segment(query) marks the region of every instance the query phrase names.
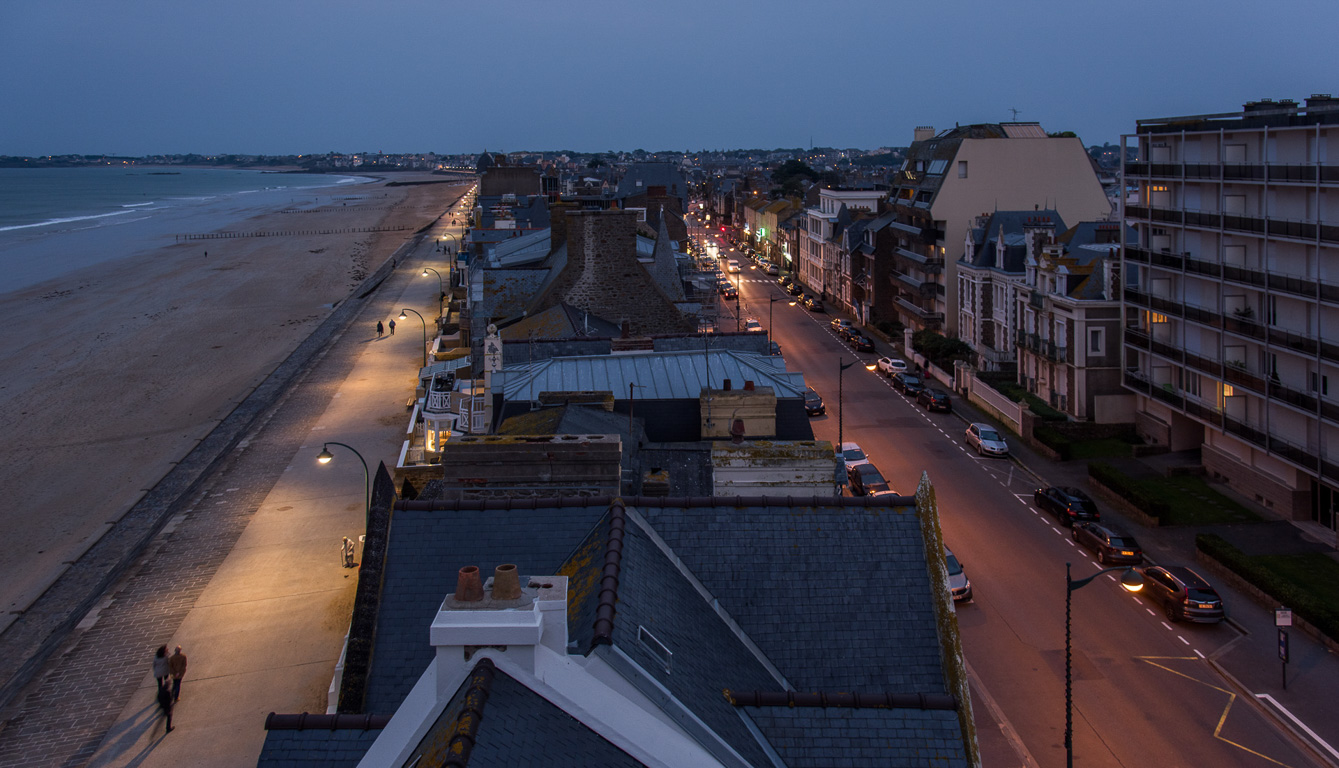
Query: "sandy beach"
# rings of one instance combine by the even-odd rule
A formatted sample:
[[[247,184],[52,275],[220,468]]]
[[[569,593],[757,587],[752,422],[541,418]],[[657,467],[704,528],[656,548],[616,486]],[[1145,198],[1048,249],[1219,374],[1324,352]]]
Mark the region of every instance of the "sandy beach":
[[[8,343],[0,346],[0,435],[0,483],[9,501],[0,511],[0,539],[7,545],[0,561],[0,596],[6,609],[0,627],[6,626],[123,514],[297,346],[359,282],[419,228],[435,219],[465,187],[447,184],[388,187],[383,183],[361,186],[362,201],[334,203],[315,210],[275,211],[226,228],[230,231],[264,232],[406,226],[407,230],[377,233],[258,237],[184,242],[89,268],[0,297],[0,323],[11,330]],[[404,175],[394,180],[442,178]]]

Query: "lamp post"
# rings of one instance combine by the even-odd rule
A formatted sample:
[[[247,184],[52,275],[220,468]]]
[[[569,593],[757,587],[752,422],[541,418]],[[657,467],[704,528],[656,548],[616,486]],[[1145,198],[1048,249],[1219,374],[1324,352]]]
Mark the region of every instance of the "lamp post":
[[[839,357],[839,387],[838,410],[839,435],[838,446],[838,453],[842,452],[840,447],[843,442],[843,375],[845,370],[855,365],[859,361],[854,360],[849,363],[842,363]]]
[[[367,463],[357,450],[344,443],[331,441],[323,443],[323,448],[316,460],[321,464],[327,464],[333,459],[333,455],[327,450],[330,445],[336,445],[348,449],[358,457],[363,466],[365,478],[365,533],[370,524],[370,476]]]
[[[773,325],[773,305],[779,301],[786,300],[786,297],[769,296],[769,320],[767,332],[767,336],[769,343],[769,347],[771,341],[770,336]],[[789,306],[796,306],[796,301],[792,299],[788,302]]]
[[[1130,592],[1139,592],[1143,586],[1143,576],[1131,566],[1108,568],[1099,571],[1084,579],[1074,580],[1070,572],[1071,563],[1066,562],[1065,641],[1065,699],[1066,713],[1064,743],[1066,751],[1067,768],[1073,767],[1072,709],[1072,656],[1071,633],[1071,611],[1072,593],[1090,583],[1099,576],[1114,571],[1124,571],[1121,580],[1121,587]]]
[[[419,318],[423,327],[422,367],[427,367],[426,354],[426,322],[422,315],[416,311],[408,308],[403,308],[398,319],[403,321],[407,319],[406,312],[411,312]]]
[[[442,278],[439,272],[432,268],[424,267],[422,275],[426,277],[430,271],[431,272],[436,275],[439,281],[439,318],[443,315],[443,304],[444,290]]]

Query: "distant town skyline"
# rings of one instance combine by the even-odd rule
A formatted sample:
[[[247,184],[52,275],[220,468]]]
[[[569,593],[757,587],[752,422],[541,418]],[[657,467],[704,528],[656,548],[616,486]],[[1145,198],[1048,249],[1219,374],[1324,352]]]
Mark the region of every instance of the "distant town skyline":
[[[0,6],[0,66],[15,75],[0,83],[0,155],[95,154],[288,154],[329,152],[632,151],[907,146],[915,127],[1018,120],[1039,122],[1048,131],[1075,131],[1086,145],[1118,142],[1140,119],[1230,111],[1259,98],[1304,100],[1311,93],[1339,91],[1328,45],[1339,7],[1323,0],[1282,0],[1263,12],[1242,0],[1169,4],[1138,0],[1115,6],[1043,0],[1022,6],[973,0],[909,5],[860,0],[824,6],[795,2],[638,4],[521,0],[501,6],[400,2],[263,3],[246,0],[215,8],[144,0],[106,5],[58,1]]]

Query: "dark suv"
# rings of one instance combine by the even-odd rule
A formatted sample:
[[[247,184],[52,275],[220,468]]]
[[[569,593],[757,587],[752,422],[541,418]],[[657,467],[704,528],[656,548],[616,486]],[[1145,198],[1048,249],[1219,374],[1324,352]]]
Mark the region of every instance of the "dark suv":
[[[1036,490],[1033,498],[1038,508],[1055,516],[1062,525],[1069,526],[1080,521],[1100,521],[1100,514],[1091,498],[1080,489],[1071,487],[1050,487]]]
[[[1155,601],[1163,605],[1168,620],[1174,622],[1185,620],[1200,623],[1215,623],[1225,619],[1225,614],[1221,598],[1208,582],[1187,566],[1150,566],[1141,569],[1144,579],[1143,591]]]
[[[1143,555],[1140,547],[1134,538],[1096,522],[1078,522],[1072,525],[1071,534],[1075,542],[1095,553],[1101,564],[1139,564],[1143,562]]]
[[[895,493],[876,467],[871,462],[852,466],[848,468],[848,477],[852,496],[877,496]]]

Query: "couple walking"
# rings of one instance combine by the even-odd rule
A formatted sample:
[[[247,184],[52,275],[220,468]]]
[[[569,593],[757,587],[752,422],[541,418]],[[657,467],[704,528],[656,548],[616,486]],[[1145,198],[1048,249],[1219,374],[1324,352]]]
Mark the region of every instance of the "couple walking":
[[[376,331],[379,339],[383,336],[385,327],[381,321],[378,321],[376,325]],[[394,319],[389,321],[389,329],[392,336],[395,334],[396,323]]]
[[[157,649],[152,666],[157,685],[156,701],[166,720],[166,733],[173,731],[172,720],[172,710],[175,703],[179,700],[181,683],[187,668],[187,658],[179,645],[175,647],[175,653],[168,655],[167,646],[163,645]]]

